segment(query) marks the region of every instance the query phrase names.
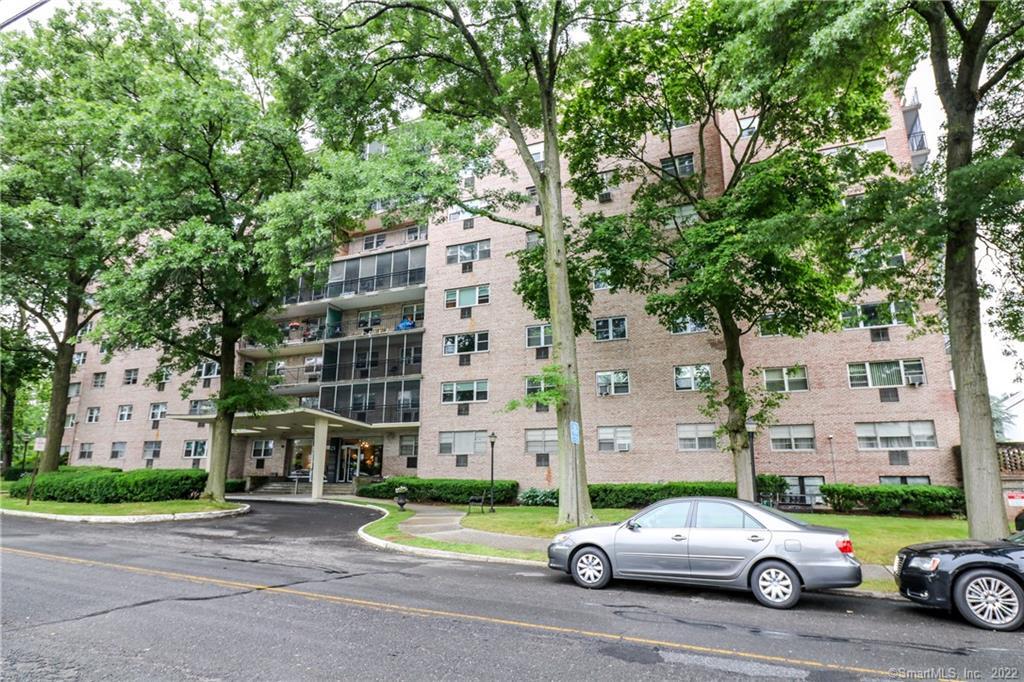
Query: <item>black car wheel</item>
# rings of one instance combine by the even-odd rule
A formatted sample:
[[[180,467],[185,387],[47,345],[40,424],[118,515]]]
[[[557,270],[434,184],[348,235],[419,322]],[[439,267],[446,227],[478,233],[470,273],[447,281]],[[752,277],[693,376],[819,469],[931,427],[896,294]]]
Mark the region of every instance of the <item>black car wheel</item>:
[[[793,568],[784,563],[776,561],[767,561],[757,566],[752,575],[750,583],[754,595],[761,604],[772,608],[787,609],[796,605],[801,595],[801,585],[799,577]]]
[[[1011,631],[1019,628],[1024,621],[1024,591],[1019,584],[1001,572],[989,569],[976,569],[967,572],[958,579],[954,587],[954,601],[961,615],[972,624],[981,628],[1002,631]]]
[[[587,547],[574,554],[571,560],[571,574],[578,585],[590,589],[600,589],[606,586],[611,578],[611,566],[607,556],[603,551],[596,547]]]

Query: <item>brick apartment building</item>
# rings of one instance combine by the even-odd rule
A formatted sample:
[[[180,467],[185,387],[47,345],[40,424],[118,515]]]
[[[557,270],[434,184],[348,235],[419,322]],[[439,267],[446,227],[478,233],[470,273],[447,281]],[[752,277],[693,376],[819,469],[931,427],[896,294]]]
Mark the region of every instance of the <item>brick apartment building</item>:
[[[518,480],[523,487],[554,487],[556,463],[555,411],[503,409],[530,389],[527,379],[548,362],[546,329],[523,306],[513,289],[518,266],[510,254],[528,247],[527,232],[455,210],[429,223],[387,230],[369,228],[338,253],[325,287],[299,286],[279,314],[283,343],[272,349],[241,343],[241,370],[280,375],[278,391],[304,410],[238,420],[229,475],[281,477],[323,468],[323,479],[336,488],[360,475],[487,478],[490,464],[488,434],[495,433],[495,476]],[[941,334],[914,335],[901,321],[872,323],[880,299],[866,298],[849,329],[799,338],[772,336],[764,329],[743,337],[747,367],[761,368],[766,388],[788,392],[773,426],[755,437],[756,471],[787,476],[793,492],[813,493],[824,482],[956,484],[958,477],[953,451],[959,436],[949,360]],[[607,290],[596,277],[592,330],[578,338],[585,448],[590,482],[730,480],[733,466],[712,435],[716,426],[698,412],[703,399],[692,378],[698,371],[721,377],[723,346],[714,334],[687,324],[672,332],[644,312],[643,297]],[[165,385],[145,385],[144,378],[156,368],[157,353],[144,350],[121,355],[102,365],[99,349],[81,344],[64,445],[73,464],[114,464],[125,468],[207,466],[209,396],[217,392],[219,371],[214,363],[202,367],[195,394],[183,400],[177,392],[183,377],[169,377]],[[914,102],[890,102],[892,126],[878,137],[858,143],[916,167],[928,156]],[[621,211],[631,193],[622,186],[583,206],[583,211]],[[696,149],[696,125],[672,130],[674,150]],[[497,151],[520,176],[524,191],[530,182],[510,142]],[[720,187],[730,170],[724,149],[708,181]],[[313,457],[315,433],[326,454],[322,464]],[[720,148],[717,132],[708,130],[705,145]],[[534,207],[527,205],[517,217],[535,220]]]

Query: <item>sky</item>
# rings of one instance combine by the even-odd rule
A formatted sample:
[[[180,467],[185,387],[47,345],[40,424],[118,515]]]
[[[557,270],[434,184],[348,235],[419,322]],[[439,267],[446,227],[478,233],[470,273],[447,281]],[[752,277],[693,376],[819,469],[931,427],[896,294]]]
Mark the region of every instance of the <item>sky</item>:
[[[983,342],[990,393],[997,395],[1009,393],[1016,394],[1017,399],[1024,398],[1024,383],[1020,382],[1013,358],[1006,355],[1004,350],[1013,350],[1020,356],[1024,356],[1024,344],[1012,344],[1010,349],[990,331],[989,327],[985,324]],[[922,62],[908,80],[907,93],[916,90],[922,105],[920,111],[923,127],[932,151],[928,162],[936,161],[938,143],[943,133],[944,114],[935,90],[930,64]],[[29,20],[43,22],[50,18],[56,9],[69,6],[68,0],[51,0],[8,27],[4,30],[29,30]],[[0,0],[0,23],[39,1],[37,0]],[[1012,410],[1016,416],[1015,424],[1006,431],[1009,440],[1024,441],[1024,400]],[[112,6],[116,4],[115,0],[102,0],[101,4]],[[982,260],[981,267],[984,274],[985,264]]]

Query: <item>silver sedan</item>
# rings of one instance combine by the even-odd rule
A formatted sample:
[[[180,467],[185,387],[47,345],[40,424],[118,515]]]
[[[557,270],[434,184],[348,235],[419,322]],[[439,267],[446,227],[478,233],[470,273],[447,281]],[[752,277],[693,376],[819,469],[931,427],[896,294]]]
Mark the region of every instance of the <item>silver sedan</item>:
[[[548,548],[549,567],[569,573],[580,586],[593,589],[604,588],[612,578],[664,581],[751,591],[762,604],[775,608],[791,608],[799,600],[802,590],[858,586],[862,582],[861,565],[855,558],[849,536],[846,530],[810,525],[757,504],[728,498],[696,497],[664,500],[647,507],[624,522],[611,525],[578,528],[556,536]]]

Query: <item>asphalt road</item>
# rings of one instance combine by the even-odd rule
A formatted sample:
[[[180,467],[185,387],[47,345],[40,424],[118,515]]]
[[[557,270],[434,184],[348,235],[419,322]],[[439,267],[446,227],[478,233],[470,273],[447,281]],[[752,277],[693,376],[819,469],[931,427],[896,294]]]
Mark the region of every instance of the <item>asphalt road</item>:
[[[528,567],[417,558],[373,549],[355,537],[355,528],[376,516],[372,511],[342,506],[257,503],[251,515],[215,521],[122,526],[99,526],[4,517],[2,529],[2,674],[6,680],[300,680],[305,679],[414,680],[852,679],[949,678],[992,679],[994,669],[1011,668],[1024,679],[1024,637],[976,630],[952,615],[903,603],[827,594],[807,594],[796,609],[783,612],[762,608],[748,595],[618,581],[603,591],[579,590],[567,576]]]

